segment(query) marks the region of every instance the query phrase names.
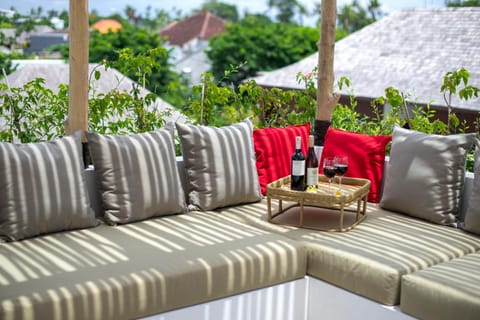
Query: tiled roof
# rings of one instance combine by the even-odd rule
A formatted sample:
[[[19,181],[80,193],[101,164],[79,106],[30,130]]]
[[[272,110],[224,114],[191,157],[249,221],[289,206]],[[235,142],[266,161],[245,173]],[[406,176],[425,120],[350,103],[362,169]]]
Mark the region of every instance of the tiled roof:
[[[424,104],[433,102],[434,105],[445,106],[443,96],[440,92],[440,87],[446,72],[465,67],[470,73],[470,84],[480,87],[480,7],[462,8],[411,9],[398,12],[384,18],[337,42],[335,46],[335,58],[334,67],[336,80],[343,76],[350,77],[355,96],[373,98],[384,95],[384,89],[391,86],[413,95],[412,99]],[[271,72],[266,72],[254,78],[258,84],[269,87],[292,88],[303,88],[296,81],[296,74],[300,72],[307,73],[317,65],[318,54],[314,54],[298,62]],[[467,102],[455,98],[451,103],[457,107],[480,111],[480,99],[472,99]]]
[[[7,76],[8,85],[11,87],[22,87],[25,83],[37,78],[41,78],[45,79],[45,87],[57,93],[59,84],[68,84],[70,71],[68,63],[60,63],[54,59],[51,63],[47,60],[40,60],[38,64],[29,60],[27,63],[20,65],[16,71]],[[116,70],[112,68],[106,70],[102,67],[96,69],[101,72],[101,76],[99,80],[94,82],[95,93],[106,93],[115,88],[123,92],[129,92],[133,85],[133,81]],[[154,105],[160,111],[170,110],[172,113],[170,117],[166,117],[165,121],[177,121],[184,122],[187,118],[175,109],[175,108],[166,102],[158,98]],[[149,93],[148,89],[141,88],[139,93],[143,96]],[[90,75],[97,64],[89,64],[89,73]],[[5,82],[4,78],[1,82]]]
[[[182,46],[186,43],[196,38],[203,39],[205,40],[217,34],[225,31],[224,25],[226,21],[208,12],[200,11],[190,17],[178,22],[174,22],[165,27],[160,32],[161,37],[167,37],[170,45],[175,45]]]
[[[97,30],[98,31],[103,34],[105,34],[111,31],[115,33],[116,32],[120,29],[122,29],[122,27],[121,23],[116,20],[112,19],[102,19],[92,24],[92,28]]]

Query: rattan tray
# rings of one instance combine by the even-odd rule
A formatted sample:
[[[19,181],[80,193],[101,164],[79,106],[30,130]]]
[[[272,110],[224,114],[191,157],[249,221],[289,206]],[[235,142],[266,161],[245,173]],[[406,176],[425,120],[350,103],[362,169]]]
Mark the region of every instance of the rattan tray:
[[[343,177],[342,184],[339,191],[338,182],[329,187],[328,180],[324,175],[319,175],[317,188],[315,192],[297,191],[290,189],[290,176],[286,176],[267,185],[267,195],[268,217],[269,221],[275,223],[274,217],[283,213],[292,206],[283,209],[282,201],[292,202],[300,208],[298,219],[298,223],[281,223],[294,226],[329,231],[347,231],[353,228],[365,218],[366,214],[366,206],[367,198],[371,182],[367,179]],[[304,223],[304,206],[313,207],[334,209],[335,214],[338,215],[338,228],[325,228],[309,225]],[[345,208],[357,201],[355,220],[350,224],[345,226],[344,223]],[[271,199],[275,199],[279,201],[278,212],[272,213]]]

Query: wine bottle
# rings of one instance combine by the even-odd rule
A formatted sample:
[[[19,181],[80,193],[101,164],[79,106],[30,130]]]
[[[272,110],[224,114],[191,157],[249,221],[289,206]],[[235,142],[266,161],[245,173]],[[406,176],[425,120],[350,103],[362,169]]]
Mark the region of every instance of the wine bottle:
[[[306,158],[306,165],[305,169],[306,183],[307,191],[315,192],[317,187],[318,181],[318,167],[319,165],[317,157],[315,153],[314,146],[314,136],[310,134],[309,139],[309,146]]]
[[[292,156],[291,167],[291,190],[304,191],[306,187],[305,184],[305,157],[301,149],[301,137],[297,135],[296,140],[296,147],[295,152]]]

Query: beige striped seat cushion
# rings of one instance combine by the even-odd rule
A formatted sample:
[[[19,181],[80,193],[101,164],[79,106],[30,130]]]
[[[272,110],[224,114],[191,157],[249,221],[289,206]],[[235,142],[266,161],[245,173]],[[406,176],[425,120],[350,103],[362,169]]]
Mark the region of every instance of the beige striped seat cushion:
[[[195,213],[153,219],[114,227],[103,225],[95,228],[56,234],[26,240],[21,242],[0,244],[0,319],[132,319],[247,291],[303,277],[306,273],[306,251],[302,245],[287,238],[233,222],[227,222],[209,214]]]
[[[401,309],[405,312],[418,318],[425,319],[445,320],[450,319],[478,319],[480,315],[480,253],[474,253],[432,267],[403,277],[402,284]]]
[[[402,276],[476,251],[480,249],[480,238],[451,227],[442,226],[384,210],[369,203],[366,219],[351,231],[340,233],[326,232],[272,224],[267,221],[267,208],[265,202],[257,204],[247,205],[217,211],[216,214],[226,220],[238,220],[266,230],[272,231],[301,242],[308,248],[308,274],[386,305],[396,305],[400,303],[400,289]],[[320,224],[325,217],[316,210],[306,210],[305,221],[312,224]],[[290,223],[298,221],[298,210],[277,218]]]

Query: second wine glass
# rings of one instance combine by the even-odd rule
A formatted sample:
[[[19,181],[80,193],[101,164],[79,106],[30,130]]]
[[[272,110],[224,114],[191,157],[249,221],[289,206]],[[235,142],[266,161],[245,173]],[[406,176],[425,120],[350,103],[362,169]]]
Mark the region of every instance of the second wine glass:
[[[326,158],[323,163],[323,171],[324,175],[328,178],[329,186],[329,193],[332,194],[331,187],[332,180],[336,173],[336,169],[334,165],[334,159],[332,158]]]
[[[342,179],[348,169],[348,157],[346,156],[336,156],[334,159],[334,165],[336,172],[337,177],[338,175],[339,181],[339,189],[341,189],[342,183]]]

